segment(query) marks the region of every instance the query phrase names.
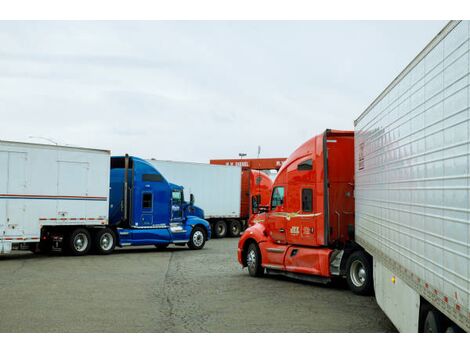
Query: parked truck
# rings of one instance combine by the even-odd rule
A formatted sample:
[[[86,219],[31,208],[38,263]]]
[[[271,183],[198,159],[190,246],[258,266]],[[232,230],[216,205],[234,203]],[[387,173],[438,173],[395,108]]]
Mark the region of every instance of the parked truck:
[[[236,165],[231,166],[199,163],[150,159],[149,162],[175,182],[184,184],[187,194],[192,193],[197,200],[199,205],[204,209],[204,217],[211,224],[213,237],[220,238],[227,236],[239,236],[252,216],[256,214],[268,204],[272,182],[269,176],[260,170],[254,170]]]
[[[187,245],[194,249],[201,249],[211,235],[209,223],[196,215],[203,216],[203,211],[195,206],[192,201],[188,203],[184,201],[182,187],[168,182],[159,171],[142,159],[127,156],[110,158],[110,151],[58,146],[0,141],[0,254],[8,253],[13,249],[29,249],[35,251],[63,250],[73,255],[85,255],[92,249],[99,254],[110,254],[116,246],[154,245],[162,249],[170,244]]]
[[[326,283],[336,277],[345,277],[352,291],[359,294],[368,294],[374,290],[377,302],[400,332],[470,332],[470,98],[469,92],[470,66],[469,52],[470,22],[451,21],[364,112],[355,122],[355,133],[329,130],[305,143],[294,152],[284,164],[274,182],[269,211],[257,216],[255,225],[247,229],[239,241],[238,260],[252,276],[261,276],[266,272]]]
[[[248,228],[240,239],[238,249],[238,260],[252,276],[261,276],[265,272],[322,283],[328,283],[336,277],[352,277],[348,282],[352,290],[357,293],[366,294],[372,290],[372,274],[370,258],[367,254],[354,240],[354,132],[328,130],[323,133],[310,139],[293,152],[283,164],[273,183],[269,211],[258,215],[254,220],[254,225]],[[346,274],[353,271],[353,275]]]

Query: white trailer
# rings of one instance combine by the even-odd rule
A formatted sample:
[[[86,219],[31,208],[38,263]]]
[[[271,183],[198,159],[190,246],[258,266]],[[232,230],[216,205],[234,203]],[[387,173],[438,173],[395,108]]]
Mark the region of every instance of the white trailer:
[[[89,248],[90,236],[87,237],[87,228],[100,228],[108,223],[109,195],[110,151],[48,145],[0,141],[0,254],[8,253],[13,249],[35,249],[43,236],[58,233],[68,233],[71,240],[75,240],[79,250],[76,254],[80,254],[80,248]],[[81,228],[83,233],[77,233],[71,238],[73,231]]]
[[[469,86],[470,64],[469,56],[470,26],[468,21],[451,21],[355,121],[356,215],[356,240],[373,256],[374,284],[377,302],[398,329],[404,332],[470,330],[470,128],[469,109],[470,103]]]
[[[188,162],[168,161],[162,160],[150,159],[149,161],[171,182],[184,186],[184,193],[185,199],[189,199],[190,194],[194,195],[197,205],[203,209],[205,219],[209,221],[215,230],[213,233],[214,237],[224,237],[219,234],[224,233],[229,229],[233,230],[230,224],[238,226],[238,232],[240,231],[242,224],[241,218],[243,217],[241,204],[242,168],[239,166],[227,166]]]

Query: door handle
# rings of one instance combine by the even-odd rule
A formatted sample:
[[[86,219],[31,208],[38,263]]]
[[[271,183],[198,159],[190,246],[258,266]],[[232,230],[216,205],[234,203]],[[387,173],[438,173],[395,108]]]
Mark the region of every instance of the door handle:
[[[286,232],[285,231],[284,228],[281,228],[279,231],[282,233]]]

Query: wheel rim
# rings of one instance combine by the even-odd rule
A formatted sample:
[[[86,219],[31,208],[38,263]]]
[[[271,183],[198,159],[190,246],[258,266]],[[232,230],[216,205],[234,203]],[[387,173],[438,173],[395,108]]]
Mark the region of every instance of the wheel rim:
[[[226,230],[224,225],[218,225],[217,227],[217,231],[219,235],[219,236],[223,236],[225,234]]]
[[[256,254],[255,250],[251,249],[247,254],[247,256],[246,260],[248,268],[252,271],[253,271],[256,269],[257,261]]]
[[[367,279],[367,273],[365,268],[363,264],[360,260],[355,260],[351,265],[350,274],[351,280],[355,286],[360,287],[364,285]]]
[[[113,242],[113,236],[109,233],[105,233],[101,236],[100,241],[100,243],[101,249],[106,251],[112,248]]]
[[[201,230],[200,232],[199,230],[197,231],[195,231],[193,235],[193,242],[196,247],[201,247],[204,242],[204,235]]]
[[[238,225],[232,225],[232,233],[236,235],[239,233],[239,229]]]
[[[74,249],[78,252],[82,252],[87,248],[88,244],[88,238],[84,233],[80,233],[76,235],[73,242]]]

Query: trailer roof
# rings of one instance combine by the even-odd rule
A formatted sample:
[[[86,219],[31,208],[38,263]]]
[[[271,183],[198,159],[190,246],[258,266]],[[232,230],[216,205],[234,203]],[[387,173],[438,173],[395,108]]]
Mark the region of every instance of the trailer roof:
[[[103,152],[110,154],[112,152],[109,150],[101,149],[89,148],[81,147],[69,146],[50,144],[39,143],[23,142],[17,141],[1,140],[0,138],[0,144],[11,144],[18,145],[33,146],[51,148],[69,149],[90,151]]]
[[[406,75],[444,38],[445,38],[450,31],[455,28],[460,21],[449,21],[443,28],[427,45],[404,69],[385,89],[366,109],[354,122],[354,126],[356,126],[358,122],[388,94]]]

